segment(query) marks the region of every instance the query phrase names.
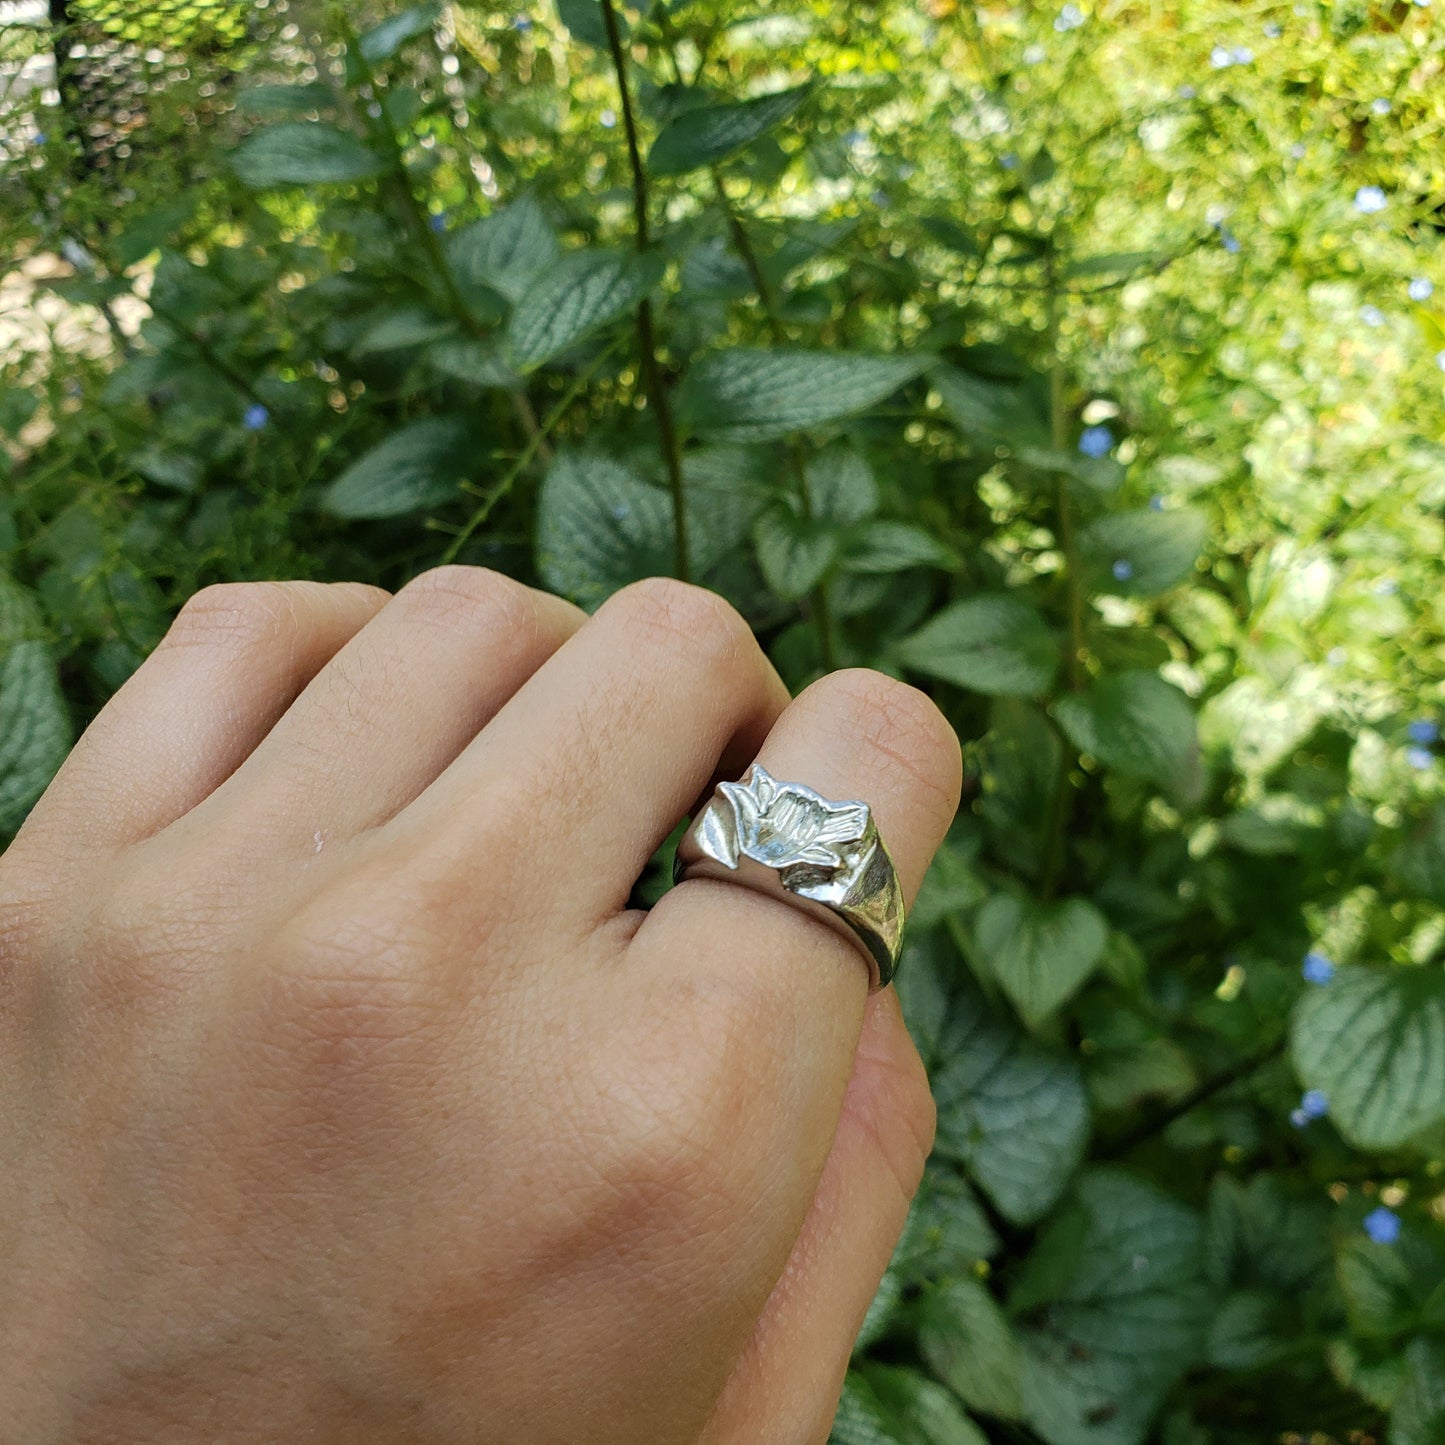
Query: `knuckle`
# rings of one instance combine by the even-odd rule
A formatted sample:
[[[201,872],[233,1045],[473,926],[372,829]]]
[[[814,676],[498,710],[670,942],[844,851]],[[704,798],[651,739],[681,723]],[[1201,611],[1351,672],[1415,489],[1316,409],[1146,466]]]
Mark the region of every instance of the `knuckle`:
[[[710,662],[741,661],[760,654],[751,628],[738,611],[722,597],[708,589],[665,577],[651,577],[627,585],[604,604],[604,610],[618,615],[643,642],[706,657]]]
[[[290,584],[275,582],[229,582],[213,584],[202,589],[187,600],[170,627],[165,640],[171,645],[225,645],[248,647],[282,636],[296,625],[294,595]]]
[[[475,631],[479,625],[504,636],[531,634],[536,625],[536,606],[530,589],[513,579],[492,569],[461,564],[448,564],[424,571],[402,586],[396,598],[406,612],[449,627]]]

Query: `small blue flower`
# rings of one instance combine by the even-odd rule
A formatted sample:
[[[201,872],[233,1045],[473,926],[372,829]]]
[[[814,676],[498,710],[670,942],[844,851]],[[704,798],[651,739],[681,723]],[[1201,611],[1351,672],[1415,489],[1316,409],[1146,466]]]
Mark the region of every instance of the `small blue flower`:
[[[36,132],[34,142],[35,146],[45,146],[48,140],[48,133],[42,130]]]
[[[429,218],[429,224],[432,231],[436,233],[443,233],[446,229],[446,217],[444,213],[432,213]]]
[[[1346,662],[1348,657],[1347,650],[1341,646],[1335,646],[1330,649],[1326,656],[1327,662],[1332,666],[1341,666]]]
[[[1078,441],[1078,450],[1086,456],[1096,459],[1102,458],[1112,450],[1115,444],[1115,439],[1111,430],[1105,425],[1094,425],[1085,428]]]
[[[1267,38],[1274,39],[1279,38],[1282,34],[1282,25],[1277,21],[1270,21],[1265,23],[1263,28],[1263,32]]]
[[[1445,349],[1436,354],[1435,361],[1438,369],[1445,373]]]
[[[1375,583],[1372,590],[1376,596],[1389,596],[1397,594],[1400,586],[1396,580],[1389,578],[1382,578]]]
[[[600,122],[603,127],[610,129],[616,126],[617,120],[617,115],[615,111],[610,108],[602,110],[600,117]]]
[[[1328,1111],[1328,1102],[1327,1097],[1321,1090],[1311,1089],[1305,1092],[1301,1099],[1299,1108],[1309,1119],[1318,1119],[1324,1117]]]
[[[1370,108],[1375,115],[1386,115],[1390,113],[1392,109],[1391,101],[1388,98],[1380,97],[1372,101]]]
[[[1318,950],[1310,950],[1304,957],[1301,973],[1305,981],[1311,984],[1322,986],[1331,982],[1335,972],[1335,965],[1326,955]]]
[[[1407,288],[1407,293],[1410,299],[1416,301],[1426,301],[1433,295],[1434,285],[1431,278],[1420,276],[1411,279]]]
[[[1189,100],[1195,98],[1197,94],[1197,89],[1192,85],[1184,84],[1179,86],[1176,92],[1179,98]]]
[[[1354,208],[1362,214],[1373,214],[1385,210],[1389,200],[1382,188],[1377,185],[1368,185],[1358,188],[1354,198]]]
[[[1020,163],[1017,155],[1011,152],[1005,154],[1000,157],[999,162],[1004,169],[1012,171],[1018,169]]]
[[[845,133],[843,137],[844,143],[851,148],[855,148],[863,144],[866,138],[864,132],[858,129],[854,128]]]
[[[514,19],[512,23],[515,30],[524,33],[530,30],[533,26],[533,22],[531,18],[524,14],[518,14]]]
[[[1165,501],[1162,495],[1156,494],[1150,498],[1149,505],[1150,510],[1160,512],[1164,510],[1165,506]]]
[[[1295,1129],[1304,1129],[1311,1122],[1310,1117],[1303,1108],[1297,1108],[1292,1110],[1289,1116],[1290,1122]]]
[[[259,403],[252,403],[245,411],[242,418],[242,424],[245,429],[252,431],[258,431],[266,425],[269,419],[269,411],[265,406]]]
[[[1126,559],[1118,559],[1112,564],[1111,573],[1117,581],[1125,582],[1131,579],[1135,570],[1133,564]]]
[[[1223,45],[1215,45],[1210,52],[1210,62],[1212,67],[1216,69],[1228,68],[1234,64],[1234,55],[1231,49]]]
[[[1233,49],[1232,56],[1234,63],[1238,65],[1248,65],[1252,63],[1255,57],[1253,51],[1247,47],[1240,46]]]
[[[1038,44],[1030,44],[1022,53],[1021,57],[1023,64],[1031,66],[1042,63],[1047,58],[1047,53],[1044,47]]]
[[[1054,22],[1055,31],[1066,32],[1079,28],[1086,23],[1086,18],[1080,9],[1074,4],[1065,4]]]
[[[1239,240],[1222,222],[1219,227],[1221,243],[1225,250],[1231,254],[1237,254],[1241,248],[1241,244]]]
[[[1418,719],[1413,721],[1408,725],[1407,732],[1411,740],[1418,744],[1427,746],[1436,743],[1440,737],[1440,729],[1435,721],[1428,719]]]
[[[875,188],[871,193],[870,198],[870,202],[877,209],[886,209],[889,204],[889,197],[887,192],[881,188]]]
[[[1364,1230],[1373,1242],[1383,1245],[1392,1245],[1398,1240],[1401,1230],[1401,1222],[1398,1215],[1384,1206],[1379,1206],[1364,1217],[1363,1224]]]
[[[1361,307],[1360,317],[1368,326],[1377,327],[1384,325],[1386,318],[1383,312],[1377,307],[1371,304],[1367,304]]]
[[[625,503],[618,503],[611,508],[611,514],[614,519],[620,521],[626,519],[630,513],[630,507]]]
[[[1303,159],[1307,153],[1307,146],[1302,142],[1295,142],[1290,149],[1290,154],[1293,159]]]
[[[1427,747],[1413,746],[1406,750],[1406,760],[1410,767],[1418,771],[1427,771],[1434,767],[1435,756]]]

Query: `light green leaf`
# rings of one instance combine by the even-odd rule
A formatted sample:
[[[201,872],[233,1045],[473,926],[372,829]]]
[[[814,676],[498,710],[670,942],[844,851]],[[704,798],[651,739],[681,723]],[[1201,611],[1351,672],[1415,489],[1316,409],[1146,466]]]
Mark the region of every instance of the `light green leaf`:
[[[237,108],[245,114],[264,120],[298,117],[311,112],[330,108],[336,104],[336,95],[328,85],[320,81],[294,85],[266,84],[248,87],[239,92],[236,99]]]
[[[1445,905],[1445,803],[1437,802],[1420,818],[1407,827],[1398,847],[1389,861],[1389,870],[1396,882],[1407,891],[1436,903]]]
[[[1163,512],[1145,509],[1103,516],[1085,530],[1079,540],[1091,590],[1126,596],[1144,596],[1164,592],[1193,575],[1195,563],[1208,539],[1207,517],[1195,509],[1184,508]]]
[[[943,1387],[916,1372],[899,1367],[870,1364],[848,1374],[828,1445],[988,1445],[984,1435]]]
[[[761,513],[754,524],[753,535],[759,567],[769,586],[779,598],[788,601],[799,599],[817,586],[832,564],[838,552],[840,534],[837,527],[819,517],[803,517],[788,502],[779,502]]]
[[[359,137],[336,126],[320,122],[286,122],[255,131],[241,142],[231,158],[232,169],[243,183],[253,189],[357,181],[377,176],[388,168],[387,160],[369,149]]]
[[[16,831],[67,755],[73,738],[69,717],[60,688],[55,656],[45,637],[40,609],[31,593],[4,573],[0,573],[0,835]]]
[[[1122,773],[1148,779],[1186,798],[1196,797],[1200,784],[1199,752],[1194,711],[1186,696],[1153,672],[1132,671],[1103,677],[1087,693],[1060,698],[1054,708],[1056,719],[1075,746]]]
[[[392,517],[427,510],[455,498],[459,480],[475,473],[481,459],[466,422],[459,417],[433,417],[406,424],[351,465],[326,489],[320,504],[322,509],[340,517],[352,519]]]
[[[1097,278],[1111,276],[1115,277],[1158,266],[1171,259],[1171,253],[1158,251],[1112,253],[1083,258],[1071,263],[1063,270],[1064,279]]]
[[[891,574],[922,566],[952,571],[962,566],[960,556],[923,527],[904,521],[886,519],[876,521],[850,542],[843,564],[846,571],[862,575]]]
[[[985,1285],[974,1277],[964,1276],[947,1281],[924,1297],[919,1324],[919,1349],[928,1367],[974,1411],[1016,1421],[1023,1410],[1020,1395],[1020,1357],[1011,1325]]]
[[[1018,1027],[989,1010],[976,984],[965,978],[957,980],[939,1042],[939,1062],[932,1079],[938,1110],[938,1152],[959,1161],[1006,1218],[1023,1225],[1045,1215],[1066,1186],[1082,1156],[1089,1129],[1088,1103],[1082,1077],[1075,1060],[1032,1042]]]
[[[605,50],[610,44],[599,0],[556,0],[558,17],[574,39],[594,48]],[[629,34],[629,26],[625,17],[614,9],[620,39],[625,45]]]
[[[1074,995],[1100,961],[1108,935],[1108,923],[1092,904],[1078,898],[1046,903],[1009,893],[997,893],[981,907],[974,923],[976,945],[988,960],[988,968],[1029,1026],[1034,1027]]]
[[[1437,1338],[1422,1337],[1413,1341],[1406,1350],[1407,1372],[1390,1417],[1390,1445],[1441,1445],[1445,1440],[1445,1342]]]
[[[439,340],[428,345],[423,353],[425,361],[440,374],[478,387],[515,389],[522,385],[522,380],[506,362],[496,341],[492,338],[454,337]]]
[[[677,175],[723,161],[757,139],[794,112],[812,92],[811,83],[795,88],[738,102],[692,107],[675,116],[658,135],[647,158],[647,169],[655,176]]]
[[[1113,1171],[1099,1171],[1081,1179],[1076,1197],[1084,1231],[1077,1247],[1064,1252],[1071,1268],[1054,1282],[1049,1299],[1022,1334],[1024,1357],[1022,1394],[1026,1421],[1051,1445],[1140,1445],[1164,1395],[1202,1350],[1212,1299],[1202,1277],[1199,1221],[1194,1212],[1141,1182]],[[1065,1210],[1035,1248],[1048,1252],[1052,1232],[1076,1227]]]
[[[550,271],[561,256],[560,246],[545,213],[535,199],[526,195],[449,235],[445,243],[448,262],[464,290],[490,289],[515,304],[539,275]]]
[[[669,574],[674,567],[674,537],[670,498],[662,488],[643,480],[618,461],[587,453],[559,451],[543,480],[538,501],[537,566],[544,583],[590,611],[623,585],[648,576]]]
[[[456,323],[451,319],[441,316],[422,305],[408,305],[388,310],[372,319],[351,347],[352,355],[363,356],[422,345],[439,340],[455,331]]]
[[[1336,1256],[1335,1273],[1348,1313],[1352,1331],[1360,1337],[1393,1337],[1404,1333],[1419,1317],[1421,1300],[1406,1252],[1395,1245],[1378,1244],[1362,1234],[1343,1241]]]
[[[414,6],[393,15],[359,37],[358,50],[366,61],[373,64],[389,59],[409,40],[431,31],[440,12],[440,6],[434,2]]]
[[[1305,1086],[1321,1090],[1328,1097],[1331,1118],[1342,1134],[1360,1149],[1392,1149],[1445,1119],[1445,973],[1437,966],[1425,968],[1340,968],[1327,986],[1311,989],[1298,1001],[1292,1021],[1291,1042],[1295,1066]]]
[[[775,437],[861,412],[892,394],[922,370],[924,360],[902,356],[881,356],[788,348],[762,349],[741,347],[707,354],[694,366],[679,391],[679,411],[695,430],[734,440],[757,440]]]
[[[1024,600],[1004,594],[990,594],[955,602],[934,615],[921,629],[897,644],[899,661],[915,671],[950,681],[976,692],[993,695],[1038,696],[1048,691],[1059,662],[1059,648],[1042,617]]]
[[[963,436],[976,450],[989,451],[1000,445],[1018,448],[1030,445],[1047,446],[1050,441],[1047,420],[1024,384],[1018,381],[987,378],[949,366],[939,366],[932,371],[931,379],[947,411]]]
[[[810,456],[803,465],[813,516],[840,525],[856,523],[872,515],[879,505],[878,485],[868,461],[855,447],[845,442],[837,442]]]
[[[508,328],[508,344],[517,367],[528,371],[546,362],[633,307],[659,282],[665,265],[660,254],[587,250],[568,254],[535,281],[518,300]]]

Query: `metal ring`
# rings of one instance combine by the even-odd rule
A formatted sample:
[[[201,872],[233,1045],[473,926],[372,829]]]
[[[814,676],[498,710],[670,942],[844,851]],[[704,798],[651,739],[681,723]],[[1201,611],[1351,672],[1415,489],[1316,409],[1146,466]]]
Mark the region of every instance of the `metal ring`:
[[[786,900],[840,929],[865,951],[870,970],[870,991],[887,986],[895,972],[901,948],[905,908],[896,870],[876,828],[869,805],[860,801],[833,802],[805,785],[777,780],[755,763],[739,781],[720,783],[708,804],[699,812],[678,845],[673,867],[674,883],[695,877],[719,877]]]

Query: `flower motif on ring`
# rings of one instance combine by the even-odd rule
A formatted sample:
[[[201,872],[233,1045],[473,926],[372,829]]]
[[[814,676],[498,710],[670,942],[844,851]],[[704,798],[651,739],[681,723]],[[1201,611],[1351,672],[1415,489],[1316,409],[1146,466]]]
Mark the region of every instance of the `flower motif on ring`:
[[[853,845],[863,840],[870,823],[869,805],[861,802],[831,802],[806,787],[776,780],[761,767],[755,764],[744,782],[719,784],[720,798],[704,822],[711,854],[735,869],[740,854],[778,870],[802,865],[831,869],[843,868]],[[718,806],[724,799],[729,809]]]

